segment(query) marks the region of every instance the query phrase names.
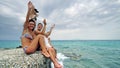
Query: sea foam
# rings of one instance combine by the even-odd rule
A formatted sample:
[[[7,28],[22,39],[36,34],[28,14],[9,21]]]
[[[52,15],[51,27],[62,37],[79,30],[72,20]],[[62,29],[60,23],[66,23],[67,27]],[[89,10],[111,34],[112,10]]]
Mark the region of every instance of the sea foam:
[[[68,56],[67,58],[64,54],[60,53],[57,53],[57,57],[58,61],[62,66],[64,68],[64,60],[68,58]],[[54,68],[54,64],[52,63],[51,62],[51,67]]]

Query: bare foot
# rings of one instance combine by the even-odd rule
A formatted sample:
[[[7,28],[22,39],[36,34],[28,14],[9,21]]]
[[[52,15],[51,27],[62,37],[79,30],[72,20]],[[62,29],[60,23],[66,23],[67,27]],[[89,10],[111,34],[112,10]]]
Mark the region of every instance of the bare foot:
[[[54,66],[56,68],[62,68],[62,65],[58,64],[60,63],[55,63]]]
[[[47,53],[49,52],[42,51],[41,53],[46,57],[49,58],[51,56]]]

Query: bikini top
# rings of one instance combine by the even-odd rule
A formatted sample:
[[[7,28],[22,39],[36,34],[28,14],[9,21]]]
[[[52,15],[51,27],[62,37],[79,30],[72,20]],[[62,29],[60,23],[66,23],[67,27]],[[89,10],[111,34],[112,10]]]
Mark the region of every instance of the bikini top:
[[[34,38],[28,33],[26,33],[21,36],[27,38],[31,40]]]
[[[28,29],[27,32],[21,36],[27,38],[31,40],[33,39],[32,34],[31,36],[28,32]]]

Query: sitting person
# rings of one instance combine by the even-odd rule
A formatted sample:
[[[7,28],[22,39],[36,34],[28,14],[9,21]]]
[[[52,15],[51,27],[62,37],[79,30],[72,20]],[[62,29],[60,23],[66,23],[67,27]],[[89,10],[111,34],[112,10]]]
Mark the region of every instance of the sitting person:
[[[44,56],[49,58],[49,56],[52,61],[53,61],[55,68],[61,68],[61,66],[59,64],[51,54],[53,54],[52,50],[50,48],[49,53],[47,49],[46,50],[45,40],[44,42],[45,38],[44,40],[44,35],[40,34],[36,36],[35,32],[34,34],[34,29],[36,25],[36,23],[35,19],[30,19],[30,13],[31,11],[34,7],[31,1],[29,1],[28,4],[28,10],[25,22],[23,28],[23,30],[21,40],[22,47],[25,53],[27,54],[31,54],[35,52],[38,47],[38,45],[39,45],[42,51],[41,51]],[[44,28],[43,30],[45,30]]]
[[[22,35],[21,40],[22,47],[24,51],[26,54],[30,54],[35,52],[38,46],[38,44],[39,44],[42,50],[42,54],[47,57],[51,57],[50,56],[47,51],[46,48],[44,38],[44,36],[39,34],[37,37],[34,33],[34,29],[36,24],[36,21],[33,19],[29,19],[30,17],[30,11],[34,8],[32,3],[30,0],[28,3],[28,10],[25,23],[24,24]]]
[[[44,28],[42,24],[43,23],[38,23],[37,27],[38,28],[34,31],[36,35],[43,34],[44,36],[45,44],[51,59],[54,58],[56,59],[53,60],[54,66],[57,68],[61,68],[62,66],[58,63],[56,55],[56,51],[51,44],[50,39],[51,38],[48,38],[50,35],[52,31],[55,26],[55,24],[51,27],[49,32],[45,33],[45,31],[46,30],[42,30],[42,26],[43,28],[44,29],[47,27],[45,26]],[[55,63],[59,64],[59,67],[56,67],[55,64]],[[45,18],[44,21],[45,22],[46,22]]]

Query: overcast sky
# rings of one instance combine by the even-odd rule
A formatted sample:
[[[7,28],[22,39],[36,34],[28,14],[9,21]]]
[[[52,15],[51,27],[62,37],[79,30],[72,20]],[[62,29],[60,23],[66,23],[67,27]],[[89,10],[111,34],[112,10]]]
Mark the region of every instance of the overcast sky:
[[[51,35],[51,39],[54,40],[120,40],[120,0],[31,0],[35,6],[39,11],[39,15],[37,23],[42,21],[44,17],[45,19],[46,17],[48,25],[47,23],[48,30],[47,28],[48,31],[50,27],[54,22],[56,25],[56,26]],[[25,20],[27,9],[27,4],[29,0],[0,0],[0,40],[19,40],[22,32],[23,26],[23,24]]]

